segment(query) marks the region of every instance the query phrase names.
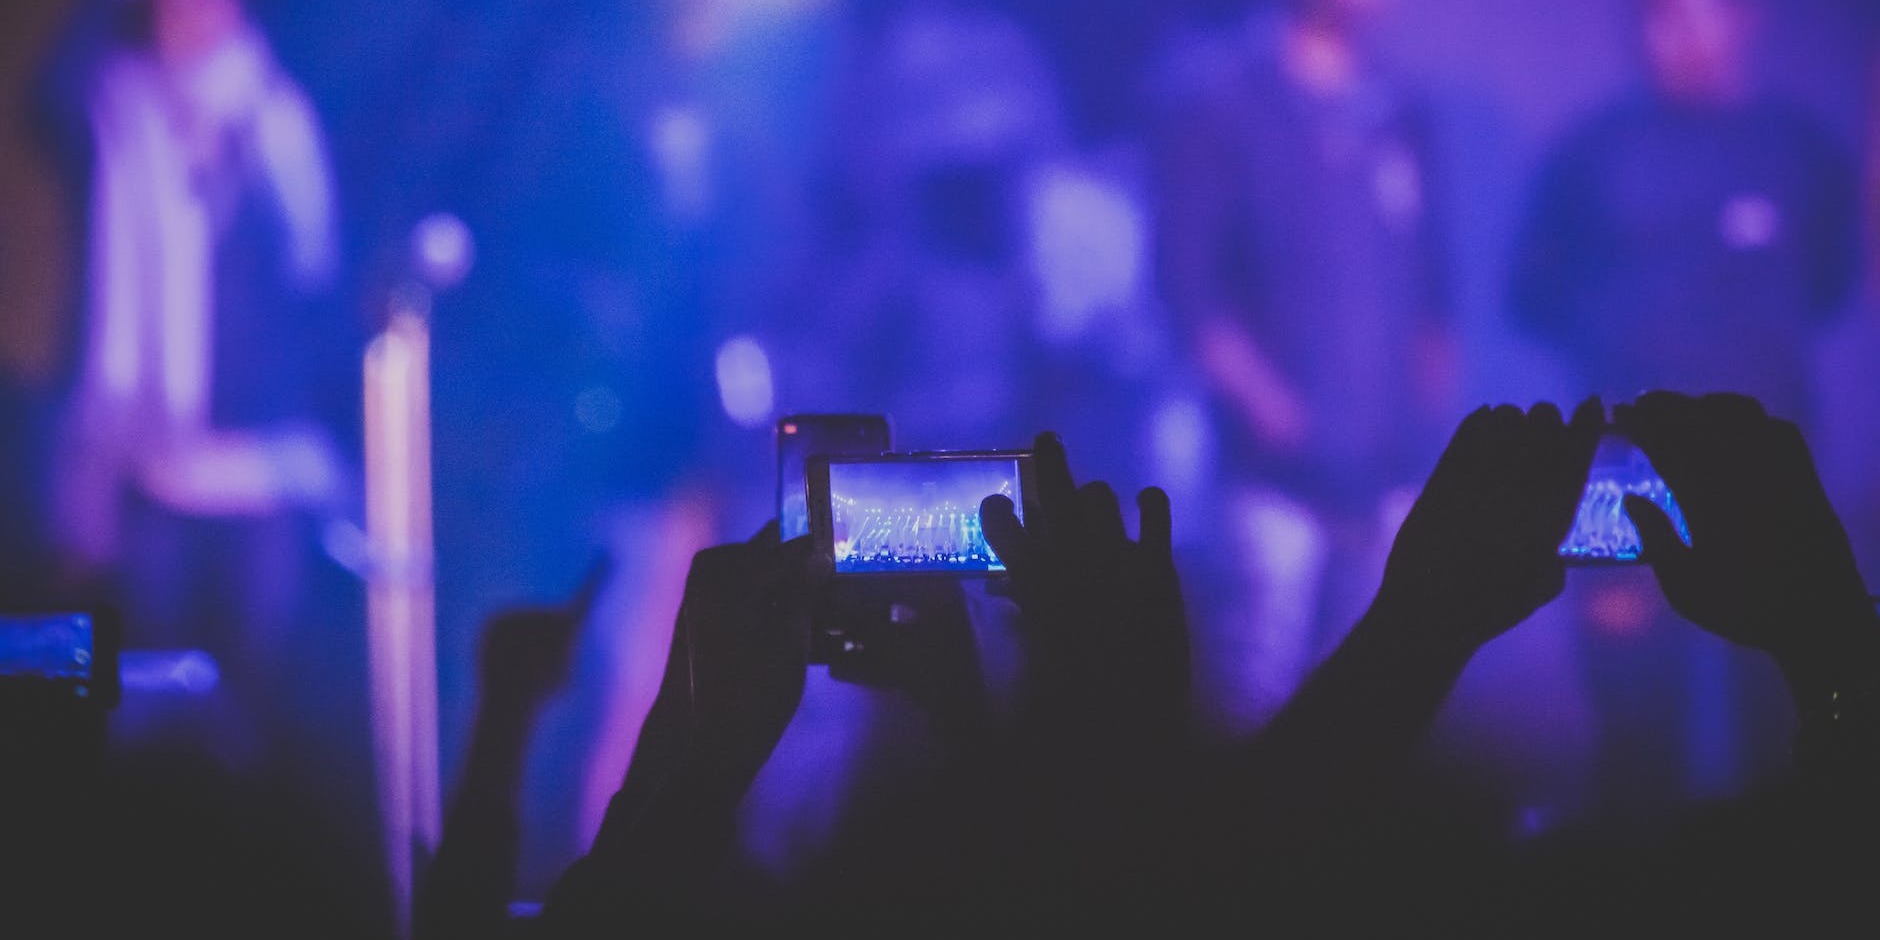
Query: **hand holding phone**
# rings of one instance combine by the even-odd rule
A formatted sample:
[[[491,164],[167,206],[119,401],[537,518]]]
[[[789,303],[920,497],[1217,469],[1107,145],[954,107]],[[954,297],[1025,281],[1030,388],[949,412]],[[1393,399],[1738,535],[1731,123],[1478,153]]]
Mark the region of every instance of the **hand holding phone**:
[[[1461,422],[1393,540],[1378,593],[1366,620],[1374,626],[1368,634],[1396,641],[1412,637],[1411,645],[1461,661],[1559,595],[1567,576],[1559,545],[1569,538],[1606,422],[1599,401],[1588,399],[1566,421],[1557,407],[1545,401],[1525,410],[1513,405],[1478,408]]]
[[[1634,500],[1631,510],[1647,530],[1649,560],[1669,603],[1681,616],[1727,639],[1771,652],[1796,681],[1798,673],[1819,672],[1801,683],[1831,685],[1826,676],[1854,668],[1869,676],[1880,655],[1880,625],[1843,528],[1825,492],[1807,444],[1795,424],[1769,416],[1754,398],[1724,394],[1695,397],[1656,391],[1614,411],[1616,425],[1651,453],[1677,487],[1696,529],[1695,544],[1680,515],[1660,515]]]
[[[1005,566],[986,541],[980,522],[979,504],[988,496],[999,495],[1011,500],[1022,521],[1032,502],[1028,495],[1035,490],[1032,454],[1027,451],[950,451],[913,454],[885,454],[874,457],[813,457],[809,473],[810,526],[816,559],[837,577],[903,575],[980,576],[1004,572]]]
[[[1558,554],[1570,564],[1587,566],[1639,564],[1643,561],[1643,548],[1638,531],[1623,507],[1626,496],[1642,497],[1663,511],[1686,546],[1690,545],[1690,533],[1679,504],[1646,455],[1628,439],[1613,431],[1601,437],[1580,503],[1577,508],[1572,530],[1561,544]]]

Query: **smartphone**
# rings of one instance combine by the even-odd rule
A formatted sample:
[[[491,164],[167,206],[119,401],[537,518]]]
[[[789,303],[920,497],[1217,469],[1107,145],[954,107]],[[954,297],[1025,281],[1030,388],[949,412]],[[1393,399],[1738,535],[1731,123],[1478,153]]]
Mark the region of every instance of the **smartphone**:
[[[1690,545],[1690,531],[1675,497],[1644,454],[1634,443],[1615,433],[1608,433],[1600,440],[1571,531],[1558,550],[1561,557],[1576,565],[1618,565],[1642,563],[1643,548],[1636,528],[1624,511],[1623,497],[1630,494],[1643,496],[1664,511],[1684,544]]]
[[[106,708],[116,702],[118,685],[115,620],[102,613],[77,611],[0,614],[0,683],[16,690],[31,691],[52,696],[91,701]]]
[[[830,456],[811,458],[808,489],[811,534],[818,559],[838,576],[937,574],[973,576],[1004,572],[1004,566],[987,543],[980,526],[979,505],[985,497],[999,493],[1010,498],[1021,521],[1033,510],[1031,501],[1036,490],[1032,454],[1027,451],[955,451],[854,457]]]
[[[809,533],[806,472],[809,459],[816,455],[845,456],[873,456],[892,450],[890,425],[887,416],[870,414],[799,414],[782,417],[777,423],[778,484],[777,509],[781,540],[787,541]]]

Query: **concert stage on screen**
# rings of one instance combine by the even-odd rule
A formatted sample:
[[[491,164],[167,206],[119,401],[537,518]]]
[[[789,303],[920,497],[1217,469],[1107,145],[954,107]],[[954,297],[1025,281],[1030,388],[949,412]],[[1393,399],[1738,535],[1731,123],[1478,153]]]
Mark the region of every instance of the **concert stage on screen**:
[[[830,489],[837,573],[996,572],[1005,569],[983,537],[977,508],[984,496],[1002,494],[1021,504],[1018,461],[1010,458],[886,463],[835,463],[830,466]]]

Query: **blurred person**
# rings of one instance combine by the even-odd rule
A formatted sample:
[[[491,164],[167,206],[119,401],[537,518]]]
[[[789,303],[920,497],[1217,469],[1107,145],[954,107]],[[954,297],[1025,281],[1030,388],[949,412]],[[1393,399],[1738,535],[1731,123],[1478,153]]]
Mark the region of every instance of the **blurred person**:
[[[1252,908],[1266,922],[1367,925],[1379,914],[1399,925],[1408,914],[1497,933],[1633,925],[1668,916],[1681,925],[1738,925],[1749,915],[1791,925],[1863,923],[1873,917],[1864,900],[1875,869],[1869,849],[1879,829],[1873,788],[1880,761],[1880,620],[1800,431],[1745,396],[1651,393],[1615,408],[1609,425],[1596,399],[1583,403],[1565,423],[1554,406],[1482,408],[1464,420],[1401,528],[1373,605],[1345,641],[1247,751],[1241,772],[1224,775],[1216,826],[1194,845],[1215,843],[1220,861],[1202,863],[1202,882],[1261,884],[1270,900]],[[1599,438],[1610,430],[1636,441],[1682,498],[1692,541],[1686,546],[1658,505],[1628,495],[1624,511],[1638,526],[1652,574],[1670,605],[1709,634],[1767,658],[1795,705],[1794,754],[1777,785],[1722,802],[1683,802],[1650,819],[1580,821],[1534,840],[1482,842],[1451,825],[1443,805],[1398,787],[1412,751],[1465,668],[1484,646],[1562,594],[1569,577],[1556,547],[1569,528]],[[1243,859],[1264,867],[1247,879]]]
[[[1813,341],[1847,299],[1857,267],[1856,200],[1851,161],[1829,134],[1808,116],[1763,96],[1754,82],[1755,49],[1763,18],[1776,12],[1755,0],[1640,0],[1636,24],[1647,84],[1574,128],[1551,155],[1535,184],[1524,233],[1515,257],[1510,303],[1518,325],[1559,352],[1591,390],[1623,400],[1647,387],[1692,393],[1727,390],[1754,395],[1773,413],[1808,425],[1818,412],[1810,397]],[[1786,763],[1786,698],[1764,662],[1739,650],[1680,629],[1642,571],[1604,572],[1575,590],[1587,653],[1583,667],[1599,725],[1597,797],[1609,811],[1644,814],[1687,793],[1728,793]]]
[[[420,938],[467,938],[508,936],[509,903],[514,899],[521,844],[520,801],[525,758],[543,707],[565,685],[570,674],[577,631],[586,618],[605,569],[599,569],[576,597],[556,606],[509,608],[491,617],[484,627],[480,653],[479,703],[465,764],[437,850],[424,874],[413,917],[413,936]]]
[[[1064,141],[1056,81],[1034,36],[999,5],[948,0],[890,0],[849,7],[834,34],[838,44],[821,172],[816,239],[784,317],[771,297],[767,336],[779,337],[779,398],[787,411],[858,411],[889,414],[899,450],[1015,446],[1032,427],[1031,354],[1037,306],[1026,238],[1027,185]],[[858,876],[841,874],[859,845],[880,839],[885,811],[932,789],[946,745],[930,736],[913,704],[883,690],[843,681],[837,668],[810,670],[798,715],[771,766],[757,779],[742,820],[739,863],[754,892],[771,892],[796,905],[809,890],[838,893]],[[896,585],[879,593],[928,620],[942,618],[919,594]],[[975,619],[998,604],[969,589]],[[869,612],[886,616],[888,602]]]
[[[525,777],[519,894],[539,900],[553,876],[592,836],[632,757],[635,731],[650,709],[691,555],[728,529],[752,526],[774,497],[768,338],[781,321],[775,284],[796,269],[801,156],[816,138],[826,6],[710,0],[666,0],[643,4],[574,4],[544,16],[526,2],[434,10],[427,29],[476,37],[447,51],[410,69],[436,88],[422,99],[454,116],[445,122],[400,120],[392,130],[435,158],[419,174],[477,235],[478,266],[439,314],[434,336],[441,705],[445,774],[456,777],[469,753],[459,745],[472,721],[476,623],[505,599],[558,594],[598,544],[621,564],[596,601],[596,619],[612,626],[582,634],[568,693],[546,709]]]
[[[1553,405],[1480,407],[1461,421],[1391,543],[1388,560],[1368,607],[1339,645],[1252,743],[1235,751],[1208,784],[1217,822],[1196,838],[1202,880],[1220,890],[1238,877],[1268,887],[1271,900],[1259,912],[1280,922],[1367,928],[1405,915],[1472,918],[1500,903],[1497,855],[1507,836],[1470,824],[1480,816],[1479,795],[1419,788],[1413,758],[1465,671],[1487,645],[1516,628],[1560,594],[1568,577],[1557,547],[1569,530],[1606,416],[1598,400],[1587,400],[1567,418]]]
[[[1650,457],[1680,501],[1692,538],[1687,547],[1662,509],[1635,495],[1626,496],[1624,510],[1637,526],[1655,581],[1672,609],[1707,634],[1766,662],[1793,705],[1792,752],[1780,775],[1744,795],[1633,824],[1589,827],[1520,858],[1524,884],[1507,907],[1521,922],[1553,930],[1659,921],[1701,931],[1742,929],[1744,923],[1772,923],[1803,932],[1842,930],[1873,921],[1868,888],[1877,873],[1871,849],[1880,832],[1874,785],[1880,776],[1880,617],[1803,435],[1794,423],[1771,416],[1751,397],[1718,393],[1700,398],[1655,391],[1614,409],[1612,424]]]
[[[1232,585],[1227,614],[1196,636],[1207,671],[1200,678],[1221,730],[1242,733],[1276,711],[1351,620],[1408,500],[1407,489],[1438,438],[1423,429],[1453,394],[1427,117],[1412,94],[1391,77],[1366,44],[1366,29],[1383,7],[1372,0],[1296,0],[1253,12],[1235,30],[1177,51],[1164,76],[1173,115],[1161,129],[1159,231],[1161,287],[1213,399],[1222,471],[1216,564]]]
[[[898,441],[911,448],[994,446],[1019,441],[1033,423],[1020,411],[1035,399],[1025,391],[1027,347],[1034,312],[1024,236],[1025,187],[1031,173],[1062,147],[1065,130],[1057,83],[1036,40],[1014,18],[986,3],[897,0],[865,8],[854,28],[839,101],[844,120],[832,145],[833,182],[825,208],[828,286],[821,289],[813,330],[798,337],[788,391],[795,410],[875,411],[893,416]]]
[[[1807,342],[1847,301],[1858,267],[1856,194],[1851,157],[1812,117],[1760,95],[1752,80],[1753,53],[1766,8],[1756,0],[1640,0],[1638,26],[1649,86],[1606,108],[1570,133],[1549,157],[1535,187],[1512,287],[1512,306],[1521,325],[1565,354],[1595,392],[1626,399],[1646,388],[1697,390],[1727,388],[1760,397],[1772,412],[1805,421],[1810,417]]]
[[[1872,63],[1868,110],[1864,132],[1864,166],[1860,183],[1863,199],[1861,207],[1862,231],[1867,238],[1863,269],[1866,274],[1854,308],[1860,315],[1850,317],[1827,336],[1826,350],[1818,363],[1827,391],[1816,417],[1824,477],[1837,501],[1844,500],[1849,533],[1869,580],[1880,580],[1880,475],[1872,471],[1880,462],[1880,436],[1872,432],[1873,417],[1880,412],[1880,384],[1872,381],[1871,364],[1880,354],[1880,252],[1874,238],[1880,234],[1880,55]]]
[[[45,507],[49,477],[49,453],[64,374],[60,325],[75,261],[74,208],[49,137],[53,127],[42,60],[61,23],[69,17],[70,0],[33,0],[9,4],[0,13],[0,342],[0,604],[21,605],[67,588],[60,581],[50,545]]]
[[[333,509],[346,489],[337,451],[321,422],[332,420],[353,380],[339,361],[347,324],[320,319],[316,301],[336,265],[331,185],[316,114],[236,0],[155,0],[117,7],[126,28],[95,53],[82,104],[91,150],[83,347],[60,460],[55,529],[69,560],[121,583],[132,646],[205,648],[222,663],[238,706],[216,711],[210,747],[225,758],[245,762],[259,758],[296,625],[312,546],[303,512]]]

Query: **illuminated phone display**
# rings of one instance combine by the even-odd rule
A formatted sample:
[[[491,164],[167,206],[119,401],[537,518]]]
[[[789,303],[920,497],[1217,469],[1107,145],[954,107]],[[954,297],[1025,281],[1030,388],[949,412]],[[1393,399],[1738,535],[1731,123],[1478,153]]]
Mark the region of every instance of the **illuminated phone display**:
[[[1636,528],[1624,511],[1623,498],[1627,495],[1641,495],[1663,510],[1686,545],[1691,541],[1689,529],[1676,499],[1643,452],[1622,436],[1610,433],[1601,439],[1570,533],[1560,546],[1559,556],[1575,564],[1594,565],[1634,564],[1642,562],[1643,548]]]
[[[88,682],[93,676],[94,634],[91,616],[85,613],[54,613],[0,617],[0,677],[49,679]]]
[[[985,574],[1001,572],[1006,568],[984,538],[978,510],[982,499],[995,494],[1010,498],[1022,522],[1031,481],[1031,456],[1023,452],[953,452],[918,455],[887,455],[877,458],[830,458],[814,463],[811,474],[812,526],[818,549],[838,575],[907,574]]]

